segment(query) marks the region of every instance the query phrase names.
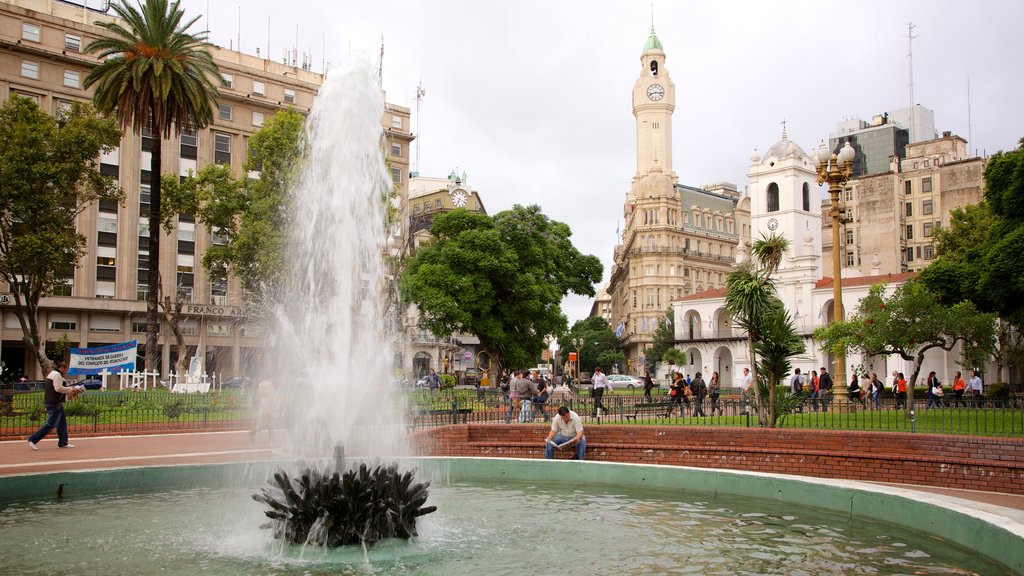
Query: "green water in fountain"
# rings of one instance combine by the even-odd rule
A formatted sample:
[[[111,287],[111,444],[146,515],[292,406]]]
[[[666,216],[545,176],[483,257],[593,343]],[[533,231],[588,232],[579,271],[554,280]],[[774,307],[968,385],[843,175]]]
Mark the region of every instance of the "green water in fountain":
[[[13,505],[0,512],[0,540],[3,544],[3,575],[159,574],[421,574],[425,575],[602,574],[971,574],[988,575],[1008,572],[953,543],[882,523],[813,509],[737,497],[714,497],[709,493],[617,486],[574,486],[512,481],[434,484],[430,500],[442,512],[424,518],[419,524],[420,536],[412,541],[390,541],[366,551],[358,547],[328,550],[276,544],[260,528],[263,507],[250,499],[251,489],[200,489]]]

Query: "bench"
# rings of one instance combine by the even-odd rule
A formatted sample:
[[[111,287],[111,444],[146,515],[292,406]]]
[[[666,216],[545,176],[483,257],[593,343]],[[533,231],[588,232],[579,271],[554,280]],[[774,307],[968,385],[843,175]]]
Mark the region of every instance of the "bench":
[[[473,412],[473,408],[453,408],[444,409],[417,409],[412,411],[412,423],[413,427],[423,419],[434,423],[439,417],[450,417],[450,424],[458,424],[460,420],[464,424],[468,422],[468,415]]]
[[[624,410],[623,417],[628,420],[636,420],[641,413],[645,415],[665,415],[673,404],[671,401],[660,401],[658,402],[639,402],[634,405],[632,415]],[[628,411],[628,408],[623,409]]]

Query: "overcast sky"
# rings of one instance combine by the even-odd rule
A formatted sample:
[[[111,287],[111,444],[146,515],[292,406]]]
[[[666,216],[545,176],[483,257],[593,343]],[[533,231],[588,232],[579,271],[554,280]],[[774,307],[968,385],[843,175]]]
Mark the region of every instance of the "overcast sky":
[[[465,172],[491,215],[517,204],[539,204],[549,217],[570,224],[576,247],[601,259],[607,273],[635,163],[635,137],[630,95],[652,19],[650,2],[617,0],[411,1],[289,0],[182,0],[187,14],[207,14],[212,43],[268,56],[279,61],[286,47],[312,53],[313,69],[321,72],[324,61],[340,65],[357,52],[377,57],[384,43],[383,84],[389,102],[412,108],[421,175],[444,177],[454,168]],[[674,167],[682,183],[697,186],[724,180],[745,188],[752,150],[764,151],[780,138],[784,119],[790,139],[809,151],[835,130],[837,121],[870,116],[910,105],[907,24],[914,22],[913,69],[914,101],[935,111],[936,129],[971,138],[970,149],[984,155],[1013,148],[1024,133],[1024,116],[1019,112],[1024,83],[1017,61],[1024,52],[1024,3],[1019,0],[951,1],[666,2],[654,2],[654,26],[666,52],[666,67],[678,90],[674,126]],[[591,299],[569,296],[563,305],[571,323],[588,315]],[[416,114],[416,87],[421,81],[426,93]]]

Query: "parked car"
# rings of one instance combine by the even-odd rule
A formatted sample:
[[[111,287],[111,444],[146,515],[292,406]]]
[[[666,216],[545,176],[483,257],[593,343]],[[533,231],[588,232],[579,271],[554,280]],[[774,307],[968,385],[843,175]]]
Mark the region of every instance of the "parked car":
[[[102,388],[102,380],[98,378],[87,378],[75,383],[75,385],[80,385],[84,386],[86,390],[98,390]]]
[[[415,387],[419,388],[420,387],[429,387],[428,381],[426,376],[425,376],[421,378],[415,383]]]
[[[47,380],[19,380],[14,382],[12,387],[15,392],[31,392],[44,390],[46,385]]]
[[[606,376],[613,389],[618,388],[625,387],[631,390],[635,388],[643,388],[643,380],[635,376],[620,374],[614,374]]]

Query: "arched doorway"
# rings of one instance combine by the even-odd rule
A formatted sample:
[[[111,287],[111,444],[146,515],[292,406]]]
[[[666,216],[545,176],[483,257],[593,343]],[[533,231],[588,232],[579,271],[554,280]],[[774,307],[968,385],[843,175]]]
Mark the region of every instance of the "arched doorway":
[[[731,351],[728,347],[722,346],[715,351],[711,367],[711,370],[719,372],[719,381],[723,388],[731,386],[732,379],[735,372],[733,365],[733,360]]]
[[[413,359],[413,375],[415,382],[427,375],[431,367],[431,355],[425,352],[418,352]]]
[[[701,352],[695,346],[686,350],[686,361],[682,367],[683,375],[692,377],[695,373],[703,370],[703,361]]]

